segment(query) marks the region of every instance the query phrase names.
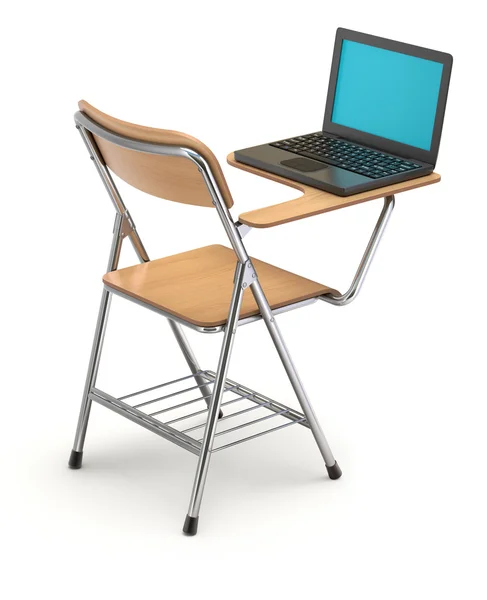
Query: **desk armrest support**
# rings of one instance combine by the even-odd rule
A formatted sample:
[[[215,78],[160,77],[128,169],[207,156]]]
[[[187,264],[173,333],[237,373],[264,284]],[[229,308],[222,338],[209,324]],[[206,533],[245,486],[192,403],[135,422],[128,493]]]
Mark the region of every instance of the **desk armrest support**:
[[[320,300],[339,306],[348,304],[357,297],[369,268],[394,206],[395,200],[394,196],[399,193],[439,182],[441,178],[439,174],[435,173],[393,184],[345,197],[338,196],[236,161],[233,153],[227,157],[228,163],[237,168],[277,182],[299,190],[303,194],[298,198],[241,214],[237,226],[241,237],[247,234],[250,228],[266,228],[275,226],[379,198],[384,198],[384,205],[376,225],[350,287],[344,294],[339,295],[327,294],[319,297]]]
[[[394,207],[395,202],[394,195],[384,197],[384,205],[358,268],[349,289],[343,294],[336,296],[329,294],[318,297],[324,301],[339,306],[343,306],[348,304],[357,297],[379,244],[382,236]]]

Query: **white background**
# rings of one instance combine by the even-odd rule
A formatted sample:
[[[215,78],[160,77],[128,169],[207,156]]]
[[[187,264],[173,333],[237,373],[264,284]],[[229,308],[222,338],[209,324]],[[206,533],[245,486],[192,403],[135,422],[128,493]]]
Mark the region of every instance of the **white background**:
[[[2,9],[2,321],[1,515],[5,598],[95,598],[168,597],[261,598],[324,597],[336,599],[485,598],[485,521],[486,399],[483,372],[485,361],[485,96],[481,87],[486,58],[484,22],[474,2],[377,1],[107,2],[14,2]],[[398,196],[396,210],[359,299],[346,309],[319,303],[278,320],[344,475],[339,481],[329,481],[314,441],[304,428],[292,428],[213,456],[196,538],[181,535],[197,458],[96,405],[92,411],[82,471],[67,469],[109,247],[113,220],[112,208],[71,119],[81,98],[124,120],[192,133],[210,146],[222,163],[236,202],[233,214],[294,197],[293,191],[228,167],[224,157],[235,149],[320,129],[335,31],[339,25],[452,53],[454,63],[439,162],[442,183]],[[344,290],[349,282],[382,205],[378,201],[272,229],[252,232],[246,240],[250,254]],[[187,373],[185,365],[162,317],[115,299],[98,384],[108,392],[122,393]],[[226,241],[215,212],[151,198],[119,186],[152,257]],[[296,404],[262,323],[239,329],[229,376],[291,404]],[[221,337],[188,333],[203,368],[215,368]],[[122,265],[136,262],[127,246]]]

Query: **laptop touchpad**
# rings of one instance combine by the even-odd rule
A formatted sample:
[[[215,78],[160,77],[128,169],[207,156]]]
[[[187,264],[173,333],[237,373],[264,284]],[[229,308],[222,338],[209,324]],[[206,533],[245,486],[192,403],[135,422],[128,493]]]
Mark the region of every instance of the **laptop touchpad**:
[[[327,165],[317,161],[311,159],[303,158],[296,158],[282,161],[280,164],[284,166],[289,167],[304,172],[310,172],[319,170],[327,168]]]

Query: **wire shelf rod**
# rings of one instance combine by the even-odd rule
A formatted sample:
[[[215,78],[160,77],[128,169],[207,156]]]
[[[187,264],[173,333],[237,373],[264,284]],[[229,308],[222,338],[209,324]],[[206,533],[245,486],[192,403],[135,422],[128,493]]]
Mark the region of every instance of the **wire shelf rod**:
[[[222,417],[218,420],[218,424],[226,420],[249,412],[267,406],[265,405],[260,405],[256,404],[256,405]],[[205,426],[206,422],[180,431],[183,433],[186,433],[200,428]],[[245,399],[244,397],[239,399]]]
[[[178,395],[204,387],[209,384],[205,383],[203,384],[198,384],[170,394],[140,403],[134,406],[134,408],[140,408],[154,403],[174,397]]]
[[[183,420],[203,414],[208,411],[208,407],[199,411],[182,416],[166,422],[165,423],[169,425]],[[222,408],[245,399],[248,399],[255,394],[248,394],[244,396],[239,396],[239,397],[223,403],[219,406]],[[224,416],[219,420],[223,420]],[[207,423],[203,423],[202,426],[203,426]]]
[[[255,424],[284,414],[284,413],[288,412],[288,409],[281,411],[277,413],[273,413],[255,420],[247,422],[231,428],[215,433],[215,437],[223,435]],[[198,442],[200,442],[203,440],[199,439]]]
[[[202,396],[195,399],[191,400],[163,409],[160,410],[153,413],[149,413],[151,417],[152,416],[158,415],[167,412],[195,403],[202,400],[207,400],[205,399],[211,398],[211,395],[205,395],[207,396]],[[223,391],[232,391],[232,387],[228,389]]]
[[[207,378],[210,382],[213,380],[206,376],[206,371],[201,370],[196,373],[171,381],[148,388],[117,398],[118,400],[123,401],[129,398],[157,389],[192,378],[196,376],[203,376]]]
[[[213,449],[212,453],[220,451],[250,440],[254,439],[267,434],[305,421],[305,417],[301,419],[296,421],[291,421],[282,425],[266,430],[236,441],[230,443]]]

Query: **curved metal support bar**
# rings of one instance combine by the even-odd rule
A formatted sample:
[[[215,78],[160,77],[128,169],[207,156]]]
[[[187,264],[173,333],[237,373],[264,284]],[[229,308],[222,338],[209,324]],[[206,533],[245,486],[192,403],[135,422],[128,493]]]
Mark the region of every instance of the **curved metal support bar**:
[[[74,116],[76,124],[82,126],[93,134],[98,136],[116,145],[129,149],[152,154],[179,156],[188,156],[188,149],[177,146],[166,145],[149,142],[144,142],[121,135],[115,133],[101,126],[79,110]]]
[[[384,205],[378,220],[363,256],[350,287],[344,294],[337,296],[330,294],[320,296],[319,299],[334,305],[341,306],[347,305],[356,298],[361,288],[382,236],[394,207],[395,203],[395,196],[388,196],[384,198]]]

